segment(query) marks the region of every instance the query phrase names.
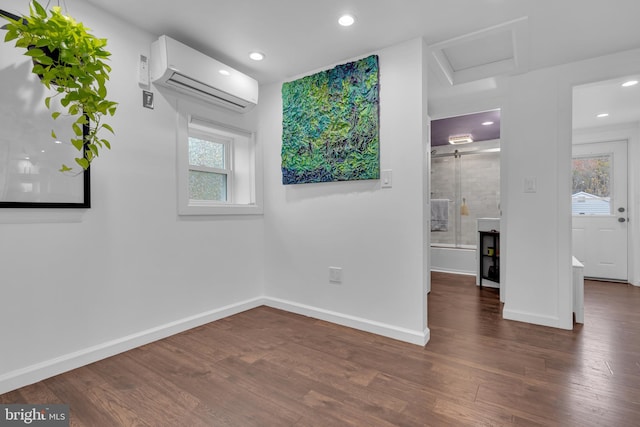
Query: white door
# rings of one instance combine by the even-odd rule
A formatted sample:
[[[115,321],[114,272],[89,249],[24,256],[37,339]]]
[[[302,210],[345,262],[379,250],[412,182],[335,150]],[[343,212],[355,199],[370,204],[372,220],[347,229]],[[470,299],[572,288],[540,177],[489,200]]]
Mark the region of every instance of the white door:
[[[627,141],[573,144],[573,166],[572,175],[573,181],[572,202],[573,224],[572,229],[573,255],[584,264],[584,275],[588,277],[627,281],[627,241],[628,237],[627,188]]]

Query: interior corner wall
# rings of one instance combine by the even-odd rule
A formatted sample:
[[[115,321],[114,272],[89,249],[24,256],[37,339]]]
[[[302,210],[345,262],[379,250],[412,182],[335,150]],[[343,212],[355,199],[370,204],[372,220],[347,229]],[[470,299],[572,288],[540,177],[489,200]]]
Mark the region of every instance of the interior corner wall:
[[[283,186],[281,175],[282,114],[281,83],[261,87],[262,112],[259,127],[259,141],[263,144],[265,163],[265,293],[270,304],[296,312],[423,345],[428,337],[425,321],[426,299],[424,270],[423,172],[425,151],[424,98],[426,94],[423,43],[420,38],[378,51],[380,72],[380,147],[381,169],[392,169],[392,188],[382,188],[379,180],[290,185]],[[329,266],[342,268],[343,282],[329,283]]]
[[[264,270],[263,218],[259,216],[243,217],[178,217],[176,185],[176,123],[175,98],[153,87],[155,106],[154,110],[142,108],[142,91],[137,82],[138,59],[140,54],[148,54],[154,37],[110,16],[86,2],[66,0],[70,11],[98,36],[107,37],[113,71],[108,85],[109,95],[120,104],[116,116],[109,121],[117,132],[111,139],[112,150],[103,152],[92,167],[92,209],[76,212],[21,210],[0,210],[0,393],[22,386],[110,355],[262,303]],[[216,120],[242,127],[256,128],[258,111],[241,116],[221,111],[214,114]],[[15,65],[1,64],[0,77],[8,79]],[[21,11],[28,12],[26,0]]]

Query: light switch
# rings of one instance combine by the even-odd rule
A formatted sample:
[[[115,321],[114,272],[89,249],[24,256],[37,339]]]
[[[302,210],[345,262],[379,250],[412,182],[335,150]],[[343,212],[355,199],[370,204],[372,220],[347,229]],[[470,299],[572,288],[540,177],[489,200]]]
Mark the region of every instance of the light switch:
[[[381,173],[381,188],[391,188],[392,186],[392,170],[388,169],[386,170],[382,170]]]
[[[537,179],[538,178],[534,177],[529,176],[531,177],[525,177],[524,180],[524,192],[527,193],[536,193],[537,191]]]
[[[329,267],[329,281],[332,283],[342,283],[342,268],[340,267]]]

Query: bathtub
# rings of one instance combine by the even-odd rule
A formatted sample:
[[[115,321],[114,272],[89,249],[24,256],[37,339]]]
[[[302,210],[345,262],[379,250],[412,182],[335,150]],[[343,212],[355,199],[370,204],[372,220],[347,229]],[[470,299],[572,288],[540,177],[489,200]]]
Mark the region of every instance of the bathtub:
[[[431,270],[434,271],[461,274],[471,275],[475,276],[477,271],[476,260],[476,246],[470,245],[465,245],[461,247],[456,247],[453,245],[442,244],[432,244],[430,249],[431,257]]]

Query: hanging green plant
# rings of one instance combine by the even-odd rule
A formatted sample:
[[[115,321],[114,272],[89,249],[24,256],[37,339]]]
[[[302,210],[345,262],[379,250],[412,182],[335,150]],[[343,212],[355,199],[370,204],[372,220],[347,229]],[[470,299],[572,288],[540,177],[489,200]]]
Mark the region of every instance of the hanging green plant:
[[[113,128],[102,120],[106,116],[114,116],[118,103],[107,100],[107,90],[105,84],[108,79],[111,68],[106,62],[111,54],[106,48],[107,40],[94,37],[83,24],[64,14],[59,6],[53,7],[48,12],[36,0],[31,1],[29,15],[16,19],[6,16],[2,16],[10,23],[3,27],[7,32],[4,39],[6,43],[15,40],[16,47],[25,49],[25,55],[31,57],[33,62],[32,72],[40,77],[40,82],[55,94],[45,98],[45,105],[50,110],[52,98],[59,98],[60,105],[66,109],[66,114],[78,118],[71,124],[75,137],[70,142],[82,155],[74,160],[85,171],[99,154],[102,148],[111,149],[111,144],[106,138],[98,136],[104,130],[114,134]],[[51,118],[56,119],[64,112],[52,111]],[[63,164],[60,171],[68,172],[74,169]],[[52,131],[51,136],[56,139],[56,134]]]

